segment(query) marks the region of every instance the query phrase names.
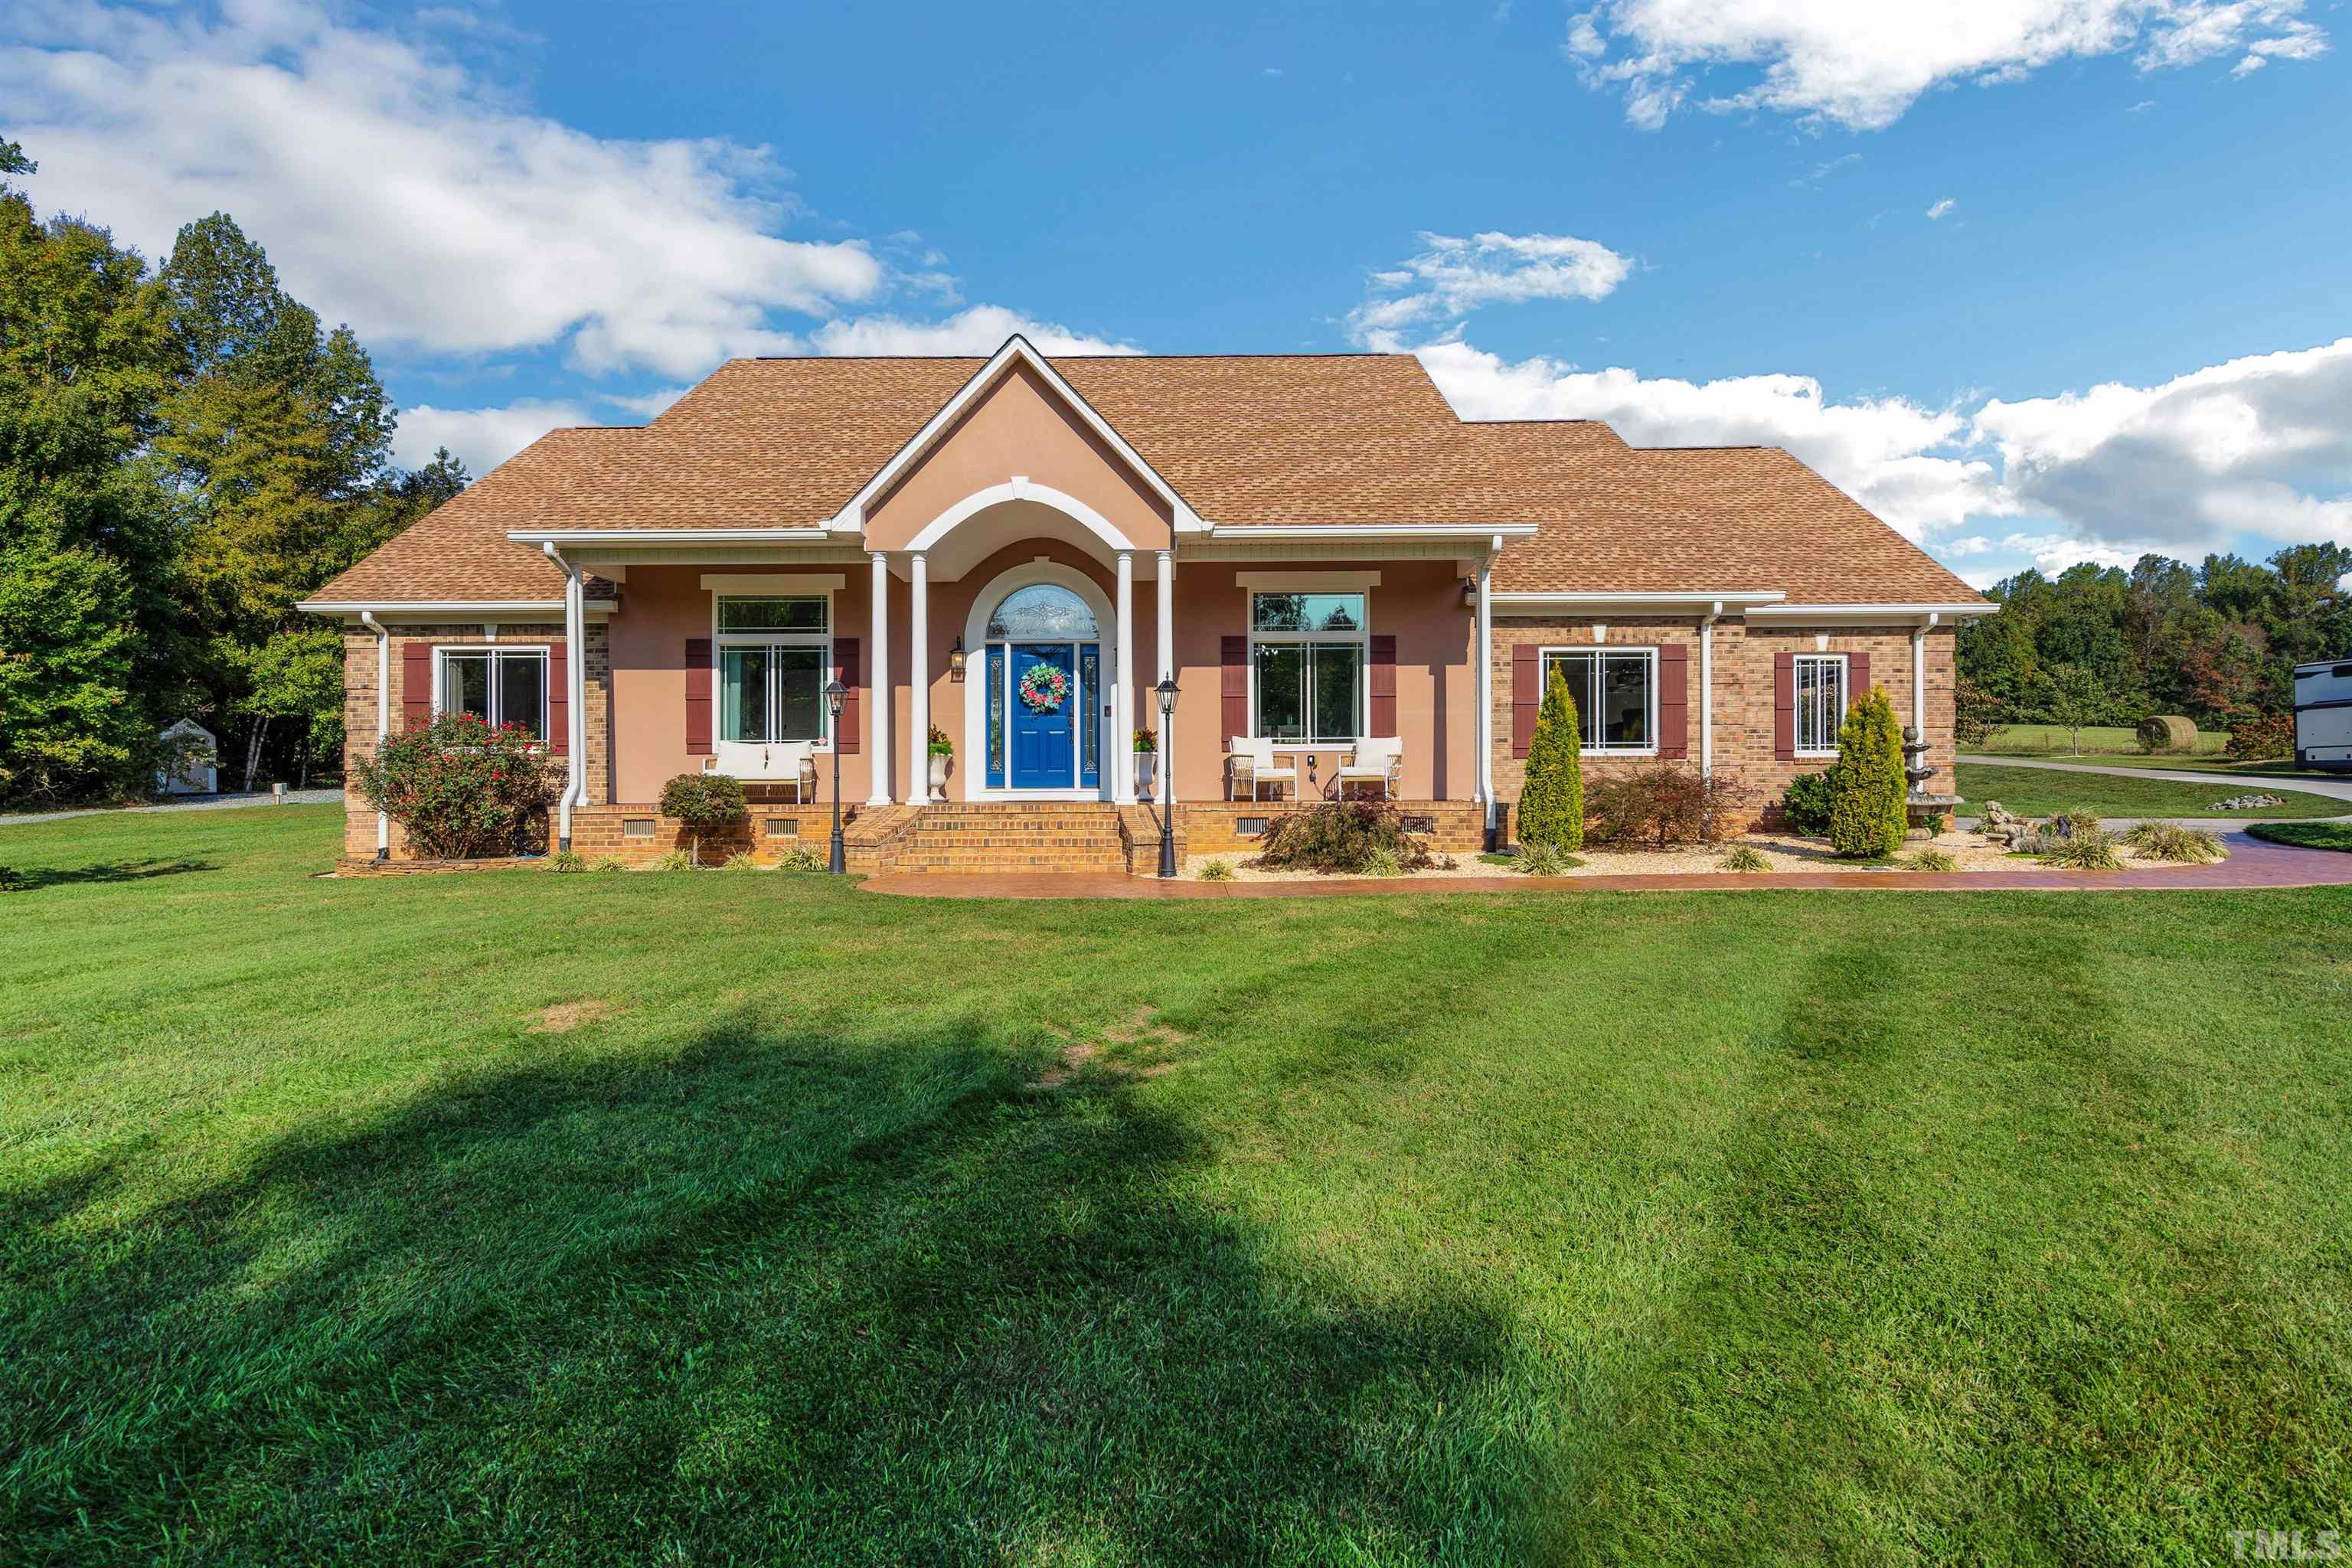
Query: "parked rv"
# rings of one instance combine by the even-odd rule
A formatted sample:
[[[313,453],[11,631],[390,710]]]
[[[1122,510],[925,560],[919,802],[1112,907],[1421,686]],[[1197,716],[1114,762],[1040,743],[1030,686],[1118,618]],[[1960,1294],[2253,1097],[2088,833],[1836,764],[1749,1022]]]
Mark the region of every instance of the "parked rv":
[[[2352,772],[2352,661],[2299,665],[2294,671],[2295,754],[2297,766],[2329,771]]]

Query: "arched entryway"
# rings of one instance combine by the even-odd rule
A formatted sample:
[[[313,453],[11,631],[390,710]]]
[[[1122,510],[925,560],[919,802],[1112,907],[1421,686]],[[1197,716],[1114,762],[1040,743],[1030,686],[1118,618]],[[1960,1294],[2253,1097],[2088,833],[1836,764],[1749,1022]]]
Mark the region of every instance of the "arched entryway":
[[[1115,627],[1109,605],[1099,588],[1080,571],[1056,563],[1038,561],[999,575],[976,595],[966,634],[971,673],[966,683],[967,794],[975,796],[1106,799],[1115,708],[1109,684],[1115,662]]]

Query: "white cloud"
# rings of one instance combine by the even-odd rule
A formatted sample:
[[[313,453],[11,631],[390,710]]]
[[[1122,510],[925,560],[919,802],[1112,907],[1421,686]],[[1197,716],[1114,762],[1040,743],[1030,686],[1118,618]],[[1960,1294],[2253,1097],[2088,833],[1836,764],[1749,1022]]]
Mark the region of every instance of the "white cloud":
[[[2175,547],[2201,548],[2228,533],[2253,534],[2282,542],[2324,538],[2352,544],[2352,336],[2317,348],[2240,358],[2146,388],[2114,383],[2048,398],[1988,402],[1973,417],[1973,433],[2000,450],[2006,486],[2021,504],[2069,519],[2095,539],[2152,540]]]
[[[43,205],[92,213],[157,257],[184,220],[220,207],[266,244],[289,289],[375,343],[474,355],[567,342],[574,363],[593,373],[641,366],[676,375],[698,374],[729,353],[788,352],[800,344],[776,314],[831,315],[885,294],[892,271],[860,241],[782,238],[799,206],[770,152],[722,140],[626,141],[596,137],[523,110],[464,64],[389,34],[343,25],[304,0],[229,0],[215,18],[66,0],[34,0],[11,9],[17,47],[0,50],[0,100],[9,106],[10,134],[35,151],[41,171],[26,183]]]
[[[1541,357],[1512,363],[1465,343],[1440,343],[1418,351],[1433,379],[1464,418],[1599,418],[1634,445],[1768,445],[1784,447],[1911,538],[1921,539],[1969,518],[2009,511],[1990,462],[1957,450],[1969,431],[1966,415],[1893,397],[1832,402],[1815,379],[1796,374],[1738,375],[1699,384],[1674,378],[1646,378],[1625,367],[1590,372]]]
[[[465,463],[470,475],[479,478],[553,427],[602,423],[585,406],[572,402],[530,399],[498,407],[451,410],[423,404],[402,411],[394,442],[394,459],[404,468],[419,468],[431,460],[436,448],[445,446]]]
[[[1488,231],[1467,238],[1423,233],[1423,252],[1391,268],[1370,274],[1367,284],[1375,296],[1350,311],[1344,326],[1350,340],[1361,345],[1392,351],[1402,347],[1406,328],[1444,318],[1460,318],[1486,305],[1544,300],[1602,300],[1632,272],[1632,260],[1592,240],[1537,233],[1521,237]]]
[[[2301,16],[2301,0],[1604,0],[1572,18],[1561,52],[1589,88],[1623,93],[1628,120],[1643,128],[1656,129],[1689,99],[1702,75],[1723,70],[1743,85],[1699,102],[1712,111],[1767,110],[1869,131],[1891,125],[1925,92],[1958,82],[2012,82],[2056,61],[2131,52],[2141,71],[2184,67],[2225,52],[2244,51],[2236,71],[2242,75],[2271,58],[2310,59],[2327,47],[2326,34]]]
[[[1934,202],[1924,215],[1931,221],[1939,220],[1956,208],[1957,204],[1954,198],[1947,197]]]
[[[964,355],[991,353],[1015,331],[1024,334],[1034,347],[1047,354],[1129,354],[1142,352],[1134,346],[1076,332],[1056,323],[1036,321],[1000,306],[972,306],[940,322],[909,321],[894,316],[877,315],[830,321],[811,334],[813,345],[822,353],[836,355]]]
[[[2320,347],[2235,359],[2147,387],[2112,383],[2054,396],[1935,408],[1895,396],[1831,400],[1813,378],[1790,374],[1740,375],[1697,383],[1615,368],[1590,372],[1542,356],[1514,363],[1456,341],[1422,347],[1423,363],[1465,418],[1602,418],[1634,445],[1764,444],[1785,447],[1901,531],[1953,560],[2002,557],[2055,571],[2082,561],[2126,565],[2150,550],[2182,556],[2326,540],[2352,544],[2352,336]],[[2006,531],[1982,527],[2000,517],[2021,520]]]

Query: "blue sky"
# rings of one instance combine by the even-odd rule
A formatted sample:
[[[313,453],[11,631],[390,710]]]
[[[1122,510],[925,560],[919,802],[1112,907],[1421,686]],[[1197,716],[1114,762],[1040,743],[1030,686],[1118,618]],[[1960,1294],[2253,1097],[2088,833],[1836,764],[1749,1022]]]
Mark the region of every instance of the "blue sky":
[[[1088,5],[887,7],[543,4],[362,10],[282,0],[168,6],[20,0],[0,25],[0,123],[40,162],[36,202],[93,216],[159,256],[178,223],[222,206],[266,243],[296,293],[362,331],[403,406],[404,458],[446,440],[480,471],[552,423],[640,420],[730,353],[984,352],[1016,324],[1055,347],[1177,352],[1415,349],[1465,415],[1604,416],[1642,443],[1783,443],[1979,583],[2020,567],[2352,537],[2352,99],[2342,47],[2352,12],[2297,0],[2032,0],[1890,6],[1856,0],[1603,0],[1600,5],[1318,5],[1226,14]]]

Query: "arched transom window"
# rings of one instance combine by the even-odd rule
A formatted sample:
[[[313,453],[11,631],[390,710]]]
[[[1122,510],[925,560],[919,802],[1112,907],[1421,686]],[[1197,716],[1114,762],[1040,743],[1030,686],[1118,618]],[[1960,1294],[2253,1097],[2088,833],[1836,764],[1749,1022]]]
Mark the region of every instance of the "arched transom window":
[[[986,635],[991,641],[1089,641],[1097,638],[1097,619],[1083,599],[1067,588],[1054,584],[1033,584],[1014,590],[1000,603],[989,620]]]

